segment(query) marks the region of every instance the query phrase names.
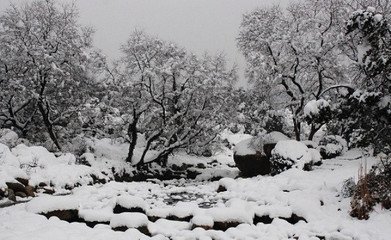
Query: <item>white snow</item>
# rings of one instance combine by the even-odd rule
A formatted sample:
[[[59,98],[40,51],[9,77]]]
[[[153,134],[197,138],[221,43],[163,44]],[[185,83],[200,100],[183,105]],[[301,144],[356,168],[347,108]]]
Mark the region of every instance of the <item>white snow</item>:
[[[77,210],[79,207],[79,203],[76,199],[76,198],[69,196],[42,196],[40,197],[34,198],[26,204],[26,210],[33,213],[45,213],[57,210]]]
[[[110,222],[110,226],[113,228],[119,227],[138,228],[143,226],[147,226],[149,221],[146,215],[141,213],[133,212],[124,212],[126,213],[114,214]]]
[[[87,221],[94,222],[94,221],[99,222],[110,222],[113,216],[113,213],[111,208],[107,208],[103,209],[80,209],[79,212],[79,217]]]
[[[317,116],[320,112],[321,109],[325,108],[330,106],[330,105],[327,101],[323,99],[318,99],[320,100],[312,100],[307,103],[304,108],[304,116],[313,117],[313,116]]]
[[[199,214],[200,215],[196,215],[191,219],[191,223],[194,225],[198,226],[213,227],[214,222],[212,217],[211,216]]]
[[[248,155],[252,155],[256,154],[256,150],[254,149],[253,144],[254,138],[250,138],[250,139],[243,140],[236,144],[233,150],[235,155],[241,156]]]
[[[146,208],[146,204],[145,201],[141,198],[136,196],[126,195],[122,195],[117,198],[117,204],[123,207],[128,209],[133,208],[140,208],[144,210],[145,212]]]
[[[264,144],[274,144],[278,142],[279,141],[285,140],[289,140],[289,138],[284,134],[280,132],[274,131],[264,135],[262,138],[263,145]]]
[[[285,159],[290,159],[294,161],[299,161],[304,164],[310,162],[312,159],[312,155],[309,150],[307,146],[304,144],[295,140],[284,140],[278,142],[275,147],[272,151],[272,154],[276,154],[280,156]]]

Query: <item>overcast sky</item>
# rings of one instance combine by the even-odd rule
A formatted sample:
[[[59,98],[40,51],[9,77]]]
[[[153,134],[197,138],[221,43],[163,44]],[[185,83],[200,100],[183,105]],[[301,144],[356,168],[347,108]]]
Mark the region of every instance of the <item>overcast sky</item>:
[[[224,52],[231,63],[237,62],[243,77],[244,61],[236,46],[236,39],[240,22],[243,14],[259,6],[278,4],[284,6],[291,0],[75,0],[80,12],[80,22],[85,25],[89,25],[95,27],[95,44],[111,59],[118,57],[120,53],[119,48],[126,40],[131,32],[135,29],[141,29],[150,34],[154,34],[166,40],[171,40],[196,53],[201,54],[205,51],[212,53]],[[9,4],[11,0],[0,0],[0,10],[4,10]],[[21,2],[29,0],[13,0],[12,2]]]

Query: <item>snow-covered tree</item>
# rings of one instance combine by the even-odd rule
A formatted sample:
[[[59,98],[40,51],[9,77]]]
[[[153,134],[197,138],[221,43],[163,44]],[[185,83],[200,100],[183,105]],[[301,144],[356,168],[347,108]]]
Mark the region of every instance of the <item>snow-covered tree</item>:
[[[191,147],[200,147],[206,145],[215,139],[222,124],[227,121],[229,105],[229,92],[236,79],[236,70],[227,68],[223,56],[212,57],[206,56],[201,59],[170,42],[163,41],[156,37],[150,36],[140,31],[135,31],[122,47],[123,55],[111,84],[114,102],[120,110],[128,114],[127,120],[128,124],[127,134],[130,142],[129,152],[127,161],[141,166],[148,162],[161,161],[163,166],[168,155],[177,149]],[[146,139],[144,144],[140,148],[141,140],[138,135],[143,133]]]
[[[0,125],[13,127],[26,134],[29,128],[41,129],[47,132],[50,138],[58,149],[62,148],[56,129],[66,127],[71,118],[74,117],[80,105],[85,101],[92,84],[92,68],[97,67],[98,59],[103,59],[92,49],[92,29],[79,26],[77,22],[78,16],[77,10],[74,5],[65,4],[60,6],[51,0],[35,0],[20,6],[13,5],[0,16],[0,68],[1,100]]]
[[[238,46],[244,55],[247,62],[246,76],[253,84],[260,94],[264,94],[271,104],[290,108],[293,114],[293,122],[296,139],[300,140],[301,130],[301,123],[303,119],[303,110],[306,103],[313,99],[319,99],[322,93],[327,87],[344,81],[343,74],[344,66],[339,59],[340,54],[339,41],[343,24],[343,20],[346,15],[346,9],[341,1],[333,1],[329,0],[323,1],[318,0],[293,3],[284,11],[278,7],[266,8],[260,8],[244,15],[240,28],[240,33],[238,39]],[[314,136],[312,132],[318,131],[318,127],[312,126],[310,136]]]
[[[391,152],[390,141],[391,129],[390,125],[391,113],[391,41],[390,26],[385,16],[370,6],[365,10],[359,10],[354,12],[347,23],[347,33],[357,45],[354,51],[360,54],[355,63],[358,67],[364,71],[358,71],[360,82],[356,91],[350,93],[341,98],[337,105],[337,119],[333,124],[335,129],[341,132],[347,139],[351,141],[350,145],[361,146],[373,145],[376,152]]]

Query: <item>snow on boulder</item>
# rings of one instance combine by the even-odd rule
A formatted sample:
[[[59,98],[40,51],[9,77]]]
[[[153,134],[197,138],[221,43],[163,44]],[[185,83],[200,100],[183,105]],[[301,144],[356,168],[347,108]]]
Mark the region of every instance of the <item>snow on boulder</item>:
[[[295,140],[284,140],[278,142],[275,147],[272,151],[271,164],[271,173],[276,174],[280,173],[290,168],[295,165],[302,169],[306,164],[311,163],[312,159],[312,155],[306,145],[302,143]]]
[[[260,174],[264,175],[270,173],[270,163],[268,158],[263,153],[263,146],[260,138],[250,138],[252,139],[247,139],[237,144],[234,149],[234,160],[240,172],[243,177],[250,177],[255,176]]]
[[[191,228],[191,224],[189,222],[177,221],[170,220],[164,219],[160,219],[155,222],[148,225],[148,228],[152,235],[156,236],[154,235],[162,234],[169,237],[172,235],[179,235],[181,231],[188,230],[192,229]]]
[[[136,212],[124,212],[126,213],[117,214],[113,215],[112,220],[111,218],[110,224],[111,228],[116,231],[125,231],[130,228],[134,228],[146,235],[150,235],[149,231],[147,226],[149,222],[147,217],[145,214]]]
[[[34,198],[26,204],[26,210],[29,212],[41,214],[50,212],[58,210],[64,210],[75,209],[77,210],[79,206],[79,202],[74,198],[69,196],[44,196],[40,197]]]
[[[88,222],[104,223],[109,224],[113,216],[111,209],[107,208],[103,209],[80,209],[79,212],[79,217]]]
[[[199,214],[197,215],[195,215],[191,220],[192,227],[193,229],[198,227],[202,228],[206,230],[208,230],[212,228],[214,224],[214,221],[212,217],[207,215]]]
[[[129,195],[122,195],[117,198],[116,204],[114,208],[114,213],[133,212],[145,213],[146,211],[147,206],[143,198]]]
[[[236,181],[234,179],[230,178],[223,178],[218,181],[218,187],[217,192],[222,192],[232,189],[234,189],[236,185]]]
[[[262,137],[263,141],[263,144],[277,144],[278,141],[287,140],[289,140],[289,137],[282,133],[277,131],[274,131],[267,134],[266,134]]]
[[[170,211],[169,215],[167,217],[168,220],[185,221],[190,221],[194,214],[198,209],[199,208],[197,203],[193,202],[178,202]]]
[[[48,218],[55,217],[68,222],[79,222],[80,220],[78,212],[79,204],[76,199],[69,196],[48,196],[44,197],[40,197],[32,199],[31,201],[27,203],[26,208],[27,211],[35,213],[40,214]]]
[[[269,174],[271,170],[270,167],[270,162],[271,152],[279,140],[285,140],[289,139],[287,136],[279,132],[272,132],[260,137],[254,137],[240,142],[235,146],[234,151],[234,160],[237,166],[241,172],[242,176],[246,177],[250,177],[255,176],[260,174],[262,175]]]
[[[238,225],[243,223],[252,224],[253,220],[253,213],[251,213],[247,212],[242,209],[238,208],[230,208],[225,207],[221,208],[215,208],[207,209],[206,213],[212,217],[214,222],[213,229],[216,230],[220,230],[225,231],[229,228],[238,226]]]

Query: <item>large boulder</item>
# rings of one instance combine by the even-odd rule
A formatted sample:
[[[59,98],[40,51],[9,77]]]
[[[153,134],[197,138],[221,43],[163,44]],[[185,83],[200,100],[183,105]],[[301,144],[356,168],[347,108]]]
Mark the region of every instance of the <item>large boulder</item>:
[[[290,138],[279,132],[272,132],[261,137],[255,137],[248,139],[242,141],[237,144],[234,149],[234,160],[237,166],[241,172],[241,175],[245,177],[250,177],[258,175],[265,175],[271,173],[270,162],[271,153],[277,142],[281,140],[286,140]]]

